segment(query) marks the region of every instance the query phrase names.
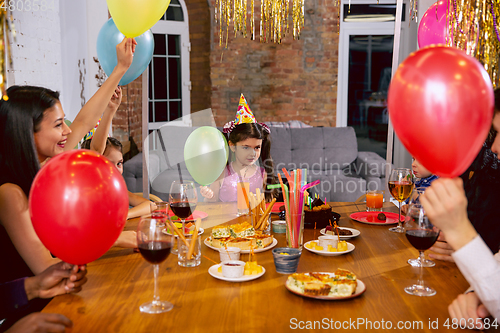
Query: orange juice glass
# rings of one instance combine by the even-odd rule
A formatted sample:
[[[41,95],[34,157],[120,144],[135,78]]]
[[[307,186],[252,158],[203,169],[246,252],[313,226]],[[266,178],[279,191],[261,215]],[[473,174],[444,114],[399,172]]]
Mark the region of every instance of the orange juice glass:
[[[238,182],[237,185],[237,207],[238,215],[245,215],[249,213],[249,182]],[[243,191],[245,191],[245,195],[244,193]]]
[[[366,192],[366,205],[367,211],[382,211],[383,203],[384,191],[382,190],[370,190]]]

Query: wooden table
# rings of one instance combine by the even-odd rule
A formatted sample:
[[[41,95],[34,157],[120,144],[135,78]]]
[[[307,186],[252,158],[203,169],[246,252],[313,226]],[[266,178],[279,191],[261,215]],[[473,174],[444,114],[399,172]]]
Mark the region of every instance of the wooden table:
[[[411,247],[404,235],[389,232],[387,226],[369,225],[353,221],[348,217],[351,213],[365,210],[365,204],[343,203],[333,203],[333,210],[342,215],[339,225],[358,229],[362,232],[359,237],[349,240],[357,248],[349,254],[331,257],[319,256],[304,249],[299,263],[298,272],[320,271],[333,272],[339,267],[351,270],[366,284],[367,290],[362,296],[345,301],[323,301],[301,297],[291,293],[284,287],[287,276],[276,273],[271,251],[256,254],[258,262],[266,268],[266,274],[256,280],[240,283],[225,282],[214,278],[208,274],[209,267],[219,260],[219,253],[202,245],[202,264],[195,268],[178,267],[176,255],[171,255],[160,267],[160,297],[174,303],[174,309],[167,313],[155,315],[143,314],[139,311],[139,305],[153,299],[153,267],[138,254],[129,249],[112,249],[98,260],[88,265],[88,282],[80,294],[59,296],[53,299],[43,311],[53,313],[61,313],[72,319],[74,326],[71,332],[279,332],[290,331],[294,328],[325,328],[333,330],[340,327],[363,332],[384,331],[391,325],[394,330],[399,325],[406,325],[406,332],[434,332],[447,330],[443,325],[448,318],[447,307],[456,296],[467,288],[468,284],[454,264],[437,261],[435,267],[425,269],[424,277],[427,284],[437,290],[437,295],[432,297],[417,297],[406,294],[402,288],[417,281],[419,271],[408,264],[407,259],[417,257],[418,251]],[[235,207],[224,203],[211,204],[199,204],[198,209],[208,213],[209,217],[203,221],[203,227],[208,228],[227,221],[234,217]],[[320,234],[319,230],[305,229],[304,242],[317,238]],[[278,246],[285,246],[285,234],[277,234]],[[398,211],[394,205],[385,202],[385,211]],[[137,224],[136,219],[127,223],[127,229],[134,229]],[[210,235],[210,230],[205,229],[203,239]],[[247,255],[242,255],[243,260],[248,260]]]

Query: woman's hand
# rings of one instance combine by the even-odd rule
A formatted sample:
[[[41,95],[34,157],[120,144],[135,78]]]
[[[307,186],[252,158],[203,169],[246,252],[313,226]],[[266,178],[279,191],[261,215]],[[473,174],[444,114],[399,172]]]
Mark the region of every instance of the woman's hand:
[[[115,90],[115,91],[108,104],[107,109],[108,110],[113,111],[113,115],[115,113],[121,103],[122,99],[122,90],[120,86],[118,86]]]
[[[468,292],[470,293],[460,295],[450,304],[448,308],[451,319],[459,324],[466,325],[467,328],[471,328],[482,329],[483,325],[482,318],[488,317],[489,313],[485,306],[481,304],[481,302],[475,293],[476,292]]]
[[[408,211],[409,205],[407,204],[403,205],[402,204],[401,210],[402,214],[406,215]]]
[[[463,188],[463,183],[461,178],[449,179],[441,178],[434,181],[421,196],[420,200],[426,212],[427,216],[435,226],[441,229],[445,236],[448,242],[455,251],[468,243],[478,235],[468,218],[467,213],[467,200]]]
[[[132,63],[133,59],[133,54],[134,54],[137,43],[134,38],[124,38],[121,43],[116,46],[117,56],[117,66],[114,68],[126,72]]]
[[[137,243],[137,239],[136,232],[134,231],[123,231],[115,243],[114,246],[125,248],[136,248],[138,247]]]
[[[209,187],[205,186],[201,186],[200,188],[200,192],[202,196],[206,198],[211,199],[214,197],[214,193]]]
[[[443,233],[440,233],[436,243],[432,246],[429,250],[433,251],[433,253],[429,253],[429,257],[433,259],[441,260],[443,261],[454,262],[454,258],[450,255],[454,252],[450,245],[447,243],[445,237]]]
[[[86,277],[87,271],[85,266],[72,265],[64,262],[60,262],[49,267],[41,273],[35,276],[27,278],[25,281],[25,288],[28,299],[39,298],[50,298],[62,294],[81,291],[82,285],[86,283],[87,279]]]
[[[15,323],[6,333],[37,333],[52,332],[50,333],[65,332],[65,328],[69,328],[73,325],[70,319],[61,314],[45,313],[36,312],[28,315],[22,318]]]

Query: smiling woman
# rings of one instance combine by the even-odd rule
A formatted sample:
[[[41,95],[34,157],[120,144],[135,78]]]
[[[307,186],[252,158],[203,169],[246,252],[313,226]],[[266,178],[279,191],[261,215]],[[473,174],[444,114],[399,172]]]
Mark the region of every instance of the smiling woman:
[[[7,95],[0,103],[0,171],[0,242],[0,266],[9,268],[0,270],[0,283],[39,273],[60,259],[53,258],[38,238],[33,228],[28,209],[28,199],[30,188],[34,178],[41,166],[46,160],[74,147],[95,124],[107,105],[118,83],[129,67],[132,61],[135,44],[135,40],[125,38],[117,47],[118,64],[107,80],[76,116],[70,128],[66,125],[58,93],[46,88],[30,86],[12,86],[7,91]]]

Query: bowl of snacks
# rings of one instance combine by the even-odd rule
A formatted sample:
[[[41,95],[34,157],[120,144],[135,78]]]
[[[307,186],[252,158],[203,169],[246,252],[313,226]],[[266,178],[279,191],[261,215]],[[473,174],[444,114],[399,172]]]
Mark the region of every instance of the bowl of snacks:
[[[283,274],[290,274],[296,272],[301,254],[301,250],[294,248],[283,247],[279,248],[272,249],[272,252],[276,269],[277,272]]]

